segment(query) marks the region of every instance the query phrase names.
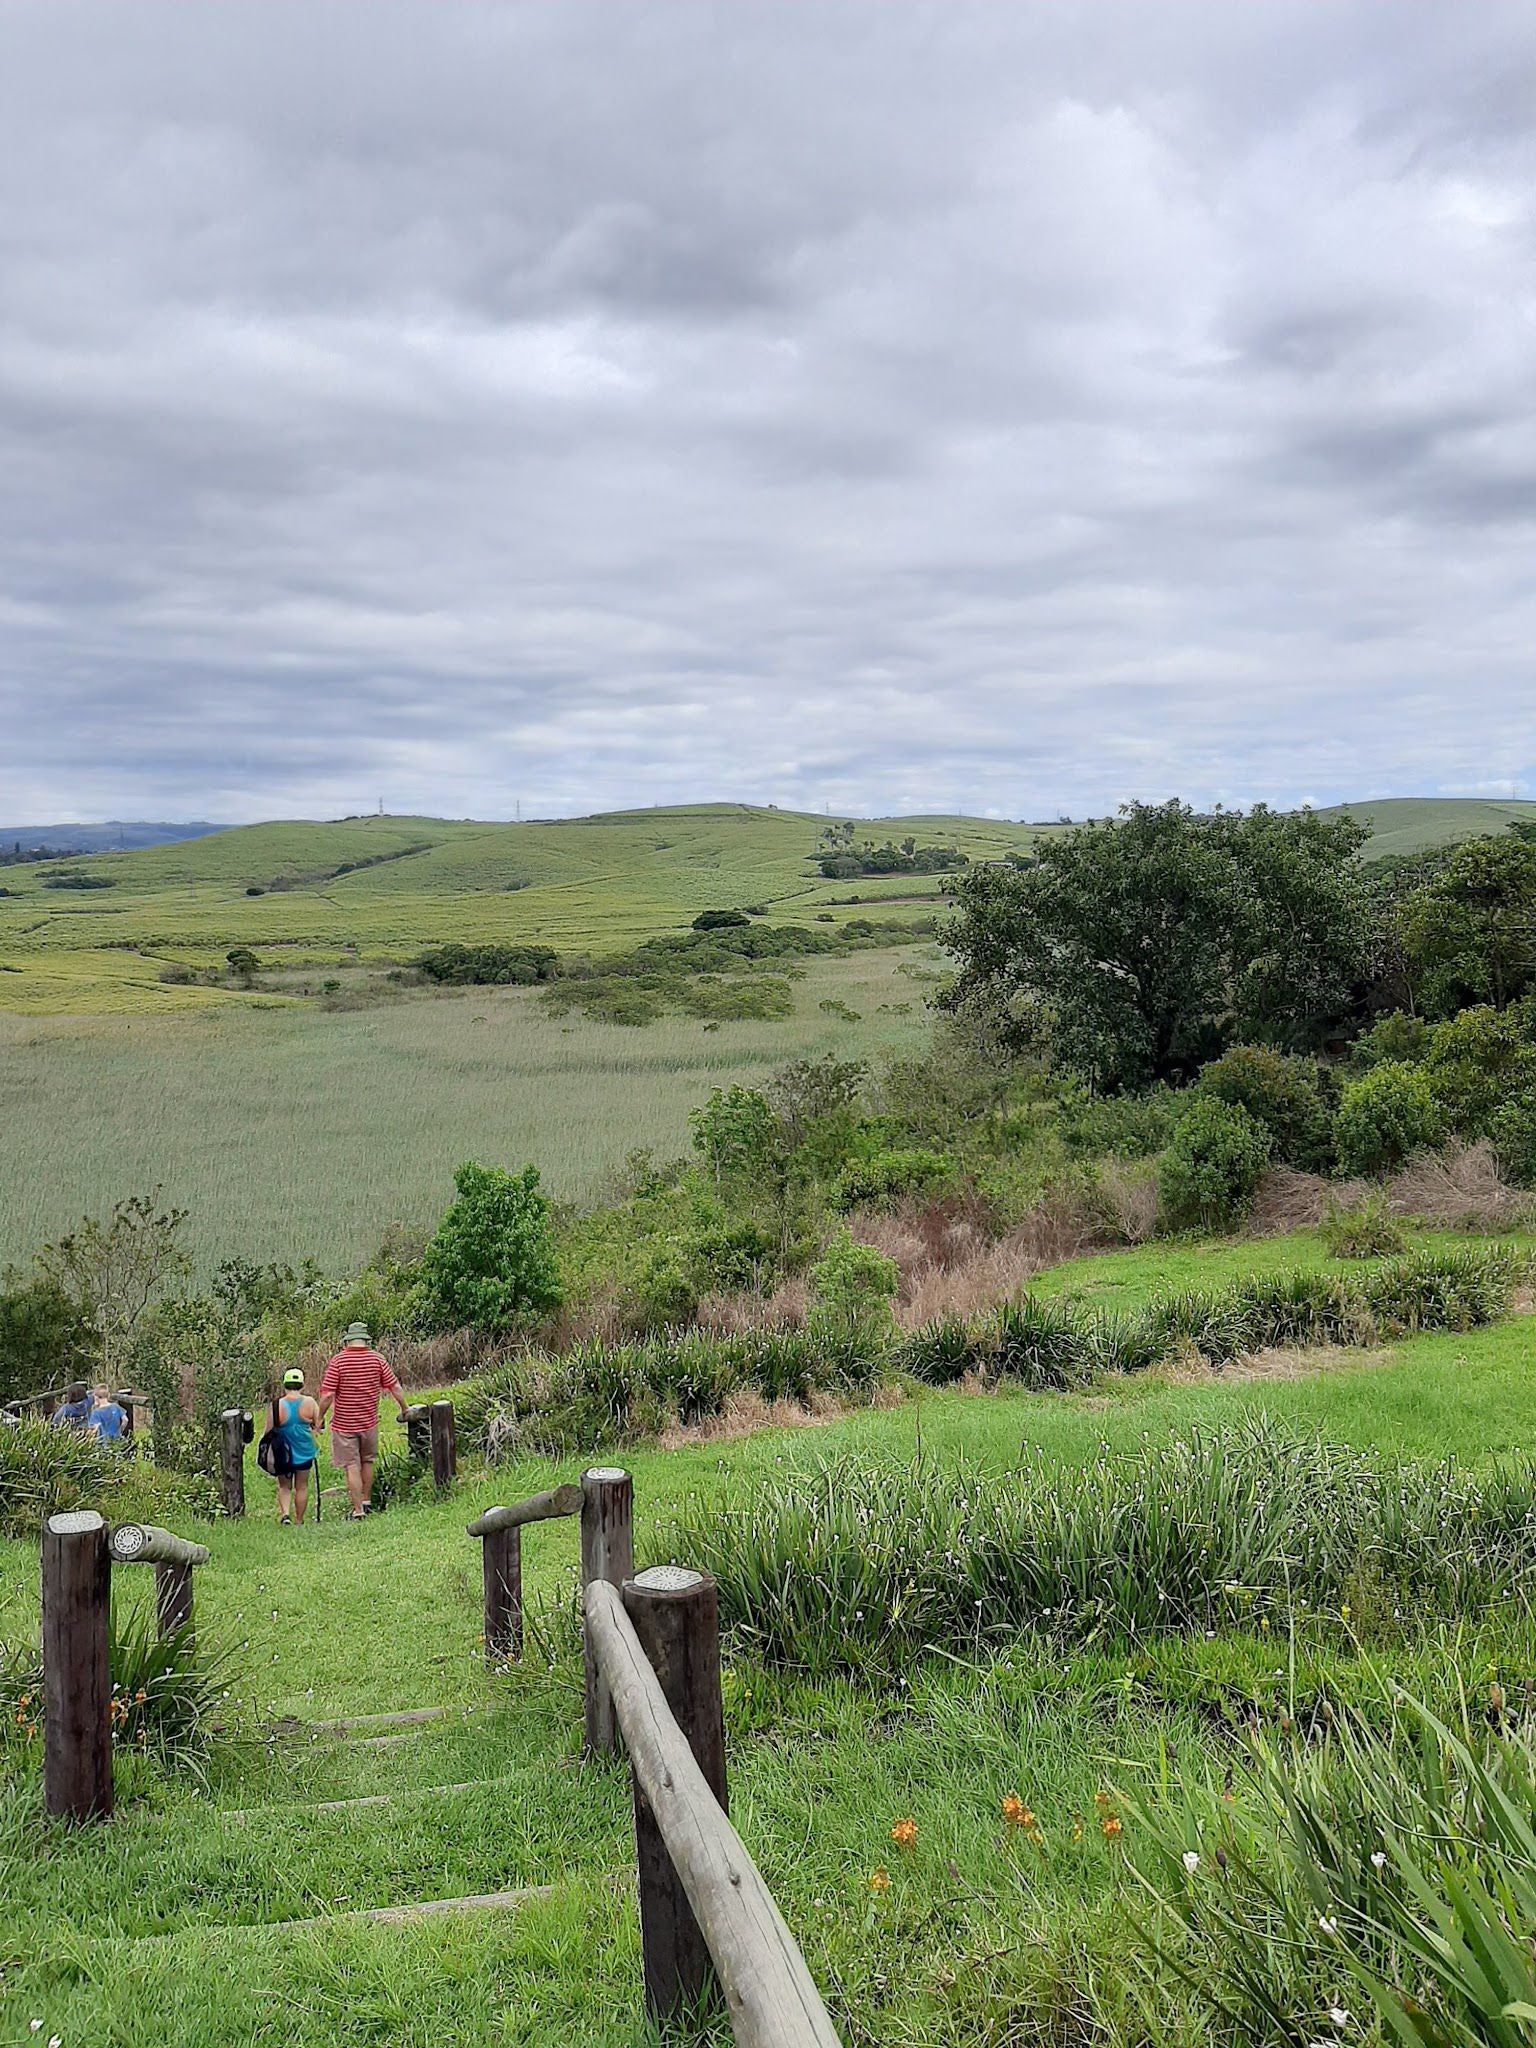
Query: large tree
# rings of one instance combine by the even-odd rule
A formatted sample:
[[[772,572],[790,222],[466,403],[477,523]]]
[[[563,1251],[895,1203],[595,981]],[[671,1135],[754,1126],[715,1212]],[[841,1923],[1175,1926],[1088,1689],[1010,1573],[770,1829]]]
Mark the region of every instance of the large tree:
[[[1500,1010],[1536,988],[1536,844],[1520,833],[1469,840],[1456,848],[1437,873],[1402,901],[1398,926],[1409,982],[1417,1008],[1447,1018],[1466,1006],[1488,1004]]]
[[[1266,810],[1201,815],[1176,801],[1126,807],[1116,819],[1089,824],[1038,846],[1038,865],[1027,871],[993,865],[972,869],[956,888],[959,916],[945,939],[960,966],[946,1006],[981,1017],[1014,1049],[1040,1052],[1110,1090],[1185,1079],[1232,1042],[1269,1043],[1292,1051],[1316,1046],[1343,1015],[1369,952],[1366,891],[1357,855],[1367,832],[1351,820]]]

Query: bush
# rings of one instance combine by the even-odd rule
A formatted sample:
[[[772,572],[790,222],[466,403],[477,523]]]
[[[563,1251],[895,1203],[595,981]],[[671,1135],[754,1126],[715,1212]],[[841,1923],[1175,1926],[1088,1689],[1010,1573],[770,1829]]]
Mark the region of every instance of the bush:
[[[1241,1107],[1207,1096],[1197,1099],[1181,1117],[1159,1166],[1159,1189],[1165,1223],[1172,1229],[1232,1230],[1249,1212],[1260,1175],[1269,1159],[1271,1142],[1268,1131]]]
[[[89,1316],[54,1282],[41,1279],[24,1282],[7,1273],[5,1286],[0,1289],[0,1401],[37,1393],[49,1387],[92,1377],[97,1353],[95,1334]]]
[[[1525,1007],[1501,1011],[1485,1006],[1466,1010],[1434,1029],[1422,1069],[1450,1128],[1466,1138],[1487,1135],[1493,1118],[1506,1104],[1526,1104],[1536,1092],[1536,1046],[1530,1035],[1530,1019]]]
[[[954,1163],[949,1155],[918,1148],[882,1150],[865,1159],[853,1161],[839,1176],[833,1192],[836,1205],[844,1211],[863,1206],[878,1207],[908,1195],[926,1191],[953,1177]]]
[[[999,1309],[995,1321],[995,1356],[998,1373],[1032,1388],[1062,1390],[1083,1384],[1091,1375],[1083,1316],[1071,1301],[1041,1298],[1027,1294]]]
[[[538,1168],[529,1165],[520,1175],[466,1161],[454,1174],[457,1199],[450,1205],[422,1258],[418,1299],[422,1326],[430,1332],[466,1328],[489,1335],[502,1334],[551,1311],[562,1297],[548,1202],[540,1191]]]
[[[1345,1087],[1334,1122],[1334,1138],[1339,1167],[1344,1174],[1375,1176],[1401,1167],[1414,1153],[1435,1147],[1445,1137],[1444,1117],[1423,1069],[1387,1060]]]
[[[1333,1258],[1364,1259],[1400,1254],[1407,1249],[1407,1238],[1380,1191],[1372,1191],[1351,1207],[1340,1207],[1330,1198],[1322,1226],[1323,1236]]]
[[[836,1233],[808,1275],[810,1296],[807,1326],[816,1337],[864,1337],[885,1338],[893,1329],[891,1306],[900,1283],[897,1262],[868,1245],[855,1242],[845,1230]]]
[[[1318,1170],[1329,1164],[1330,1136],[1328,1115],[1313,1063],[1263,1047],[1241,1046],[1232,1048],[1204,1069],[1196,1085],[1198,1093],[1243,1109],[1269,1134],[1272,1159],[1308,1171]]]
[[[692,922],[691,929],[696,932],[705,932],[742,927],[748,925],[749,919],[743,911],[735,909],[716,909],[703,911]]]
[[[1500,1171],[1511,1181],[1523,1188],[1536,1187],[1536,1097],[1527,1097],[1522,1100],[1505,1104],[1489,1119],[1489,1134],[1494,1146]]]

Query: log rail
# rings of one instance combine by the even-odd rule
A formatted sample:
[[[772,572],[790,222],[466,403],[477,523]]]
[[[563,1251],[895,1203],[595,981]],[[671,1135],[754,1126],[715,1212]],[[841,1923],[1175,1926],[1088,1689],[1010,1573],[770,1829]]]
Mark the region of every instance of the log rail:
[[[603,1580],[590,1582],[585,1593],[586,1631],[630,1759],[634,1788],[647,2003],[657,2018],[708,1993],[695,1962],[701,1943],[720,1986],[738,2048],[841,2048],[838,2036],[800,1951],[752,1858],[724,1811],[716,1611],[713,1581],[703,1574],[664,1565],[641,1574],[619,1591]],[[662,1847],[661,1861],[647,1853],[650,1829]],[[635,1619],[654,1642],[643,1642]]]

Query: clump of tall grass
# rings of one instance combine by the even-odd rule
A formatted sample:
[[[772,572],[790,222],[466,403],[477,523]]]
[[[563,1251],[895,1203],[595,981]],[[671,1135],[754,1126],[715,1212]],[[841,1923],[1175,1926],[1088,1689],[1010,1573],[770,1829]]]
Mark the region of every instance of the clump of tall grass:
[[[121,1488],[128,1469],[120,1452],[95,1435],[68,1428],[53,1428],[47,1421],[27,1417],[12,1427],[0,1426],[0,1532],[11,1536],[36,1535],[45,1519],[52,1514],[107,1505]]]
[[[1067,1645],[1132,1642],[1163,1634],[1242,1627],[1284,1630],[1302,1616],[1339,1612],[1368,1588],[1375,1612],[1421,1615],[1474,1612],[1516,1591],[1536,1562],[1536,1466],[1523,1461],[1486,1475],[1390,1464],[1344,1448],[1294,1437],[1265,1420],[1067,1469],[1034,1452],[1002,1477],[928,1465],[873,1467],[843,1459],[761,1484],[741,1508],[691,1512],[674,1530],[675,1554],[716,1574],[723,1614],[745,1654],[812,1673],[895,1664],[925,1652],[994,1649],[1025,1631]]]
[[[1466,1712],[1455,1729],[1406,1699],[1384,1731],[1344,1716],[1319,1748],[1257,1744],[1251,1786],[1166,1784],[1158,1802],[1128,1808],[1125,1838],[1132,1868],[1157,1904],[1147,1938],[1154,1962],[1183,1980],[1209,2010],[1215,2038],[1237,2041],[1363,2037],[1417,2044],[1476,2042],[1495,2048],[1526,2048],[1536,2007],[1536,1966],[1528,1931],[1536,1922],[1536,1754],[1528,1731],[1492,1733]]]
[[[740,1392],[806,1404],[817,1394],[866,1391],[886,1373],[888,1361],[883,1343],[858,1332],[814,1337],[805,1330],[748,1330],[730,1336],[694,1331],[627,1344],[588,1339],[557,1355],[530,1350],[512,1356],[456,1390],[456,1419],[461,1440],[493,1458],[530,1452],[557,1453],[652,1437],[673,1423],[688,1425],[710,1421]]]

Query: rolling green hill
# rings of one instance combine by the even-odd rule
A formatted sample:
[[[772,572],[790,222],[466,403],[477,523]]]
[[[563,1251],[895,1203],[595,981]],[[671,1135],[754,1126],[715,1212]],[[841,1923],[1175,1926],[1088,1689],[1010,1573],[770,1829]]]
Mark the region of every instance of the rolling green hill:
[[[810,860],[825,818],[769,807],[709,804],[518,824],[370,816],[331,823],[273,822],[138,851],[0,869],[0,1009],[24,1014],[155,1013],[280,1001],[285,997],[167,983],[166,970],[220,964],[231,947],[249,946],[269,969],[384,966],[441,942],[536,941],[566,952],[613,952],[659,932],[683,929],[702,908],[758,905],[778,921],[853,915],[908,918],[942,906],[942,880],[932,875],[828,881]],[[1514,817],[1536,818],[1536,804],[1446,799],[1391,799],[1352,807],[1376,832],[1370,851],[1396,854],[1503,827]],[[859,837],[955,844],[973,860],[998,859],[1057,829],[955,816],[861,820]]]

